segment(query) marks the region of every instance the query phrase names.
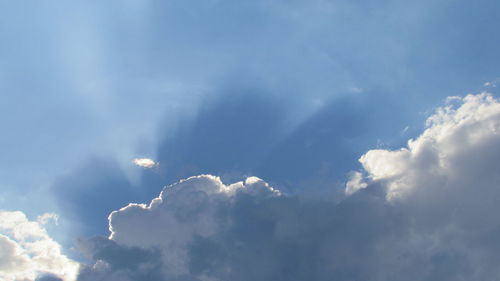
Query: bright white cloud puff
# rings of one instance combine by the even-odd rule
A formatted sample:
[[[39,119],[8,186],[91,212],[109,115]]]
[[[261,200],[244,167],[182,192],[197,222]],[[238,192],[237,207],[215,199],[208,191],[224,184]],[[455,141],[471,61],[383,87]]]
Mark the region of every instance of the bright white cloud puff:
[[[54,218],[54,214],[47,214],[40,217],[42,222],[32,221],[28,220],[24,213],[17,211],[13,212],[5,211],[0,211],[0,280],[11,281],[33,281],[47,274],[64,281],[75,281],[79,266],[78,263],[71,260],[61,253],[61,246],[56,242],[50,238],[43,226],[43,224],[49,217]]]
[[[497,178],[494,173],[499,165],[497,156],[500,149],[500,103],[489,94],[484,93],[477,95],[469,95],[462,99],[455,97],[448,99],[449,105],[437,109],[436,113],[429,117],[427,121],[427,129],[415,140],[409,139],[407,147],[395,151],[383,150],[371,150],[361,157],[360,161],[368,175],[368,180],[384,182],[387,187],[387,199],[392,200],[409,196],[411,192],[424,193],[456,192],[459,188],[463,189],[472,188],[479,194],[484,192],[483,188],[475,185],[474,181]],[[348,185],[346,192],[350,190]]]
[[[133,158],[133,163],[138,166],[146,168],[151,168],[155,166],[157,164],[152,159],[146,158],[135,158],[134,160]]]

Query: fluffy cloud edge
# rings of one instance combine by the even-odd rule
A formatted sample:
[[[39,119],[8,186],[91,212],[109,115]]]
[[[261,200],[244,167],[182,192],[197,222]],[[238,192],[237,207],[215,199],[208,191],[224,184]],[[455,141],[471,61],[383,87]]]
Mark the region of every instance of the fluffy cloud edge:
[[[64,281],[72,281],[76,280],[79,268],[79,264],[63,254],[61,246],[49,236],[44,226],[47,220],[56,218],[57,216],[53,214],[45,214],[39,217],[39,221],[30,221],[22,211],[6,211],[0,210],[0,279],[7,281],[27,280],[33,281],[48,275],[56,277]]]
[[[500,102],[489,93],[484,92],[476,95],[470,94],[463,97],[449,97],[446,101],[446,105],[438,108],[426,121],[426,130],[415,139],[410,139],[405,147],[395,150],[376,149],[370,150],[360,157],[359,161],[362,165],[363,170],[368,176],[364,176],[359,172],[353,172],[345,186],[345,195],[351,195],[364,188],[371,183],[382,182],[387,186],[387,200],[392,201],[405,198],[416,188],[415,182],[418,177],[429,178],[449,177],[453,159],[464,150],[470,150],[479,149],[483,143],[496,138],[500,135]]]

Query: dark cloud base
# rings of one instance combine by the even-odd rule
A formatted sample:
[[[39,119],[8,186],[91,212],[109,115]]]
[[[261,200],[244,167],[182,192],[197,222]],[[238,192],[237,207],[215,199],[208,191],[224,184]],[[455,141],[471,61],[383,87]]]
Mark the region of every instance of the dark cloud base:
[[[104,237],[96,237],[79,241],[79,248],[93,260],[105,261],[106,265],[102,269],[97,266],[83,266],[79,275],[78,280],[88,281],[105,280],[145,280],[158,281],[165,280],[161,271],[161,260],[159,251],[152,249],[143,249],[136,247],[125,247],[119,245],[115,242]],[[105,276],[102,272],[104,271],[108,272]]]
[[[152,248],[147,250],[120,245],[106,238],[93,238],[86,242],[85,248],[95,260],[105,261],[109,266],[104,273],[87,266],[81,271],[79,280],[119,280],[117,276],[126,280],[177,280],[181,281],[220,280],[248,281],[255,280],[283,281],[288,280],[337,280],[341,281],[364,280],[425,280],[429,281],[456,280],[475,280],[477,275],[489,280],[499,271],[495,267],[473,266],[468,252],[462,252],[444,243],[435,248],[415,247],[412,242],[414,229],[425,228],[418,230],[420,237],[439,235],[440,227],[431,228],[417,223],[407,209],[388,204],[380,187],[371,186],[370,190],[365,190],[338,204],[322,201],[304,201],[298,198],[283,197],[261,200],[249,195],[238,196],[234,205],[221,207],[218,211],[219,219],[233,221],[216,235],[205,237],[198,236],[187,246],[189,258],[189,274],[182,276],[172,276],[161,270],[161,251]],[[474,251],[488,251],[488,245],[479,245]],[[214,279],[205,279],[199,276],[208,276]]]

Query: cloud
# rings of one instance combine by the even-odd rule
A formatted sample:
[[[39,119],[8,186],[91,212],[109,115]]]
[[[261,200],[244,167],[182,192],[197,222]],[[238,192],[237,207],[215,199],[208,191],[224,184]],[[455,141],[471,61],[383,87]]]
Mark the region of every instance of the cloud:
[[[500,140],[500,103],[489,94],[484,93],[477,95],[469,95],[463,98],[454,97],[455,105],[451,104],[437,109],[436,113],[429,117],[427,121],[427,128],[418,138],[409,140],[407,146],[398,150],[370,150],[359,159],[368,174],[368,178],[375,181],[384,181],[388,189],[387,196],[391,200],[408,196],[413,192],[438,192],[444,190],[451,191],[471,181],[485,177],[492,179],[493,175],[485,174],[486,170],[491,173],[497,165],[497,161],[494,157],[500,148],[497,145]]]
[[[59,215],[54,213],[46,213],[37,217],[37,222],[42,225],[44,225],[50,222],[51,221],[56,225],[58,225]]]
[[[149,205],[131,204],[110,214],[110,238],[93,238],[81,243],[82,250],[95,261],[94,265],[83,267],[78,280],[259,280],[304,280],[309,277],[315,280],[330,280],[335,277],[340,281],[342,276],[369,276],[370,272],[357,269],[356,261],[367,264],[377,253],[373,252],[375,242],[386,234],[385,227],[392,224],[378,225],[386,215],[384,197],[354,196],[339,205],[329,202],[302,202],[295,197],[283,195],[258,178],[252,177],[242,182],[226,185],[215,176],[204,175],[189,178],[166,188]],[[398,228],[391,228],[391,232],[398,232]]]
[[[484,85],[485,87],[489,87],[496,88],[498,83],[500,82],[500,78],[496,78],[491,81],[485,82]]]
[[[154,192],[161,186],[189,176],[205,173],[220,175],[226,171],[259,176],[271,182],[286,180],[291,187],[300,179],[289,179],[304,175],[306,186],[320,173],[329,175],[335,172],[343,178],[347,163],[356,165],[359,152],[371,148],[349,145],[366,139],[361,132],[355,140],[341,133],[348,131],[344,127],[371,129],[376,125],[389,128],[401,128],[413,122],[406,120],[403,126],[388,124],[401,120],[397,117],[378,122],[378,116],[365,116],[372,108],[391,113],[394,109],[409,113],[408,107],[419,109],[450,93],[497,75],[498,40],[495,36],[495,8],[462,1],[458,4],[423,1],[408,6],[391,1],[376,5],[371,1],[254,1],[242,4],[231,1],[213,1],[195,4],[176,0],[167,2],[145,1],[140,9],[98,1],[84,1],[63,7],[45,3],[30,9],[19,3],[10,3],[3,9],[8,32],[2,48],[1,92],[12,94],[2,102],[2,126],[11,136],[0,140],[6,165],[0,169],[4,184],[1,189],[6,207],[30,210],[35,207],[26,198],[27,191],[37,191],[32,198],[47,194],[40,186],[49,187],[68,168],[92,155],[117,157],[118,166],[126,166],[135,155],[152,155],[169,171]],[[216,107],[221,118],[231,117],[220,127],[203,127],[209,122],[198,120],[192,137],[179,137],[172,147],[174,158],[155,156],[155,130],[158,121],[165,117],[165,135],[176,139],[175,124],[184,117],[206,117],[207,101],[225,91],[230,95],[249,88],[262,90],[262,112],[241,111],[242,119],[253,120],[250,126],[236,128],[238,108]],[[362,97],[370,107],[333,108],[339,115],[309,120],[302,119],[331,100],[345,94]],[[307,123],[285,141],[278,131],[290,120]],[[391,93],[391,98],[402,103],[386,107],[372,106],[373,100],[380,100],[382,93]],[[100,192],[83,192],[77,187],[74,197],[99,200]],[[334,118],[343,116],[351,120],[334,124],[338,129],[328,130]],[[51,197],[39,201],[42,209],[52,210]],[[82,214],[95,212],[93,208],[71,207]],[[461,15],[470,13],[489,21],[478,21]],[[84,225],[97,225],[106,209],[98,219]],[[100,225],[91,230],[95,233],[103,233]],[[34,176],[25,176],[20,170],[29,170]],[[116,183],[115,194],[124,189]],[[84,205],[69,199],[69,205]],[[81,51],[81,45],[86,45],[85,55]],[[206,131],[196,131],[198,124]],[[147,200],[157,194],[148,193]],[[283,140],[280,147],[273,146]],[[253,131],[264,130],[258,135]]]
[[[217,177],[206,175],[188,178],[166,188],[149,204],[131,204],[112,213],[109,219],[111,234],[109,238],[98,237],[83,241],[82,247],[96,264],[82,268],[79,280],[189,280],[193,281],[226,280],[242,281],[259,280],[287,281],[294,280],[404,280],[494,280],[500,273],[498,268],[500,225],[498,221],[500,191],[498,187],[500,183],[500,103],[490,95],[485,93],[463,97],[454,104],[441,107],[428,120],[426,130],[406,147],[398,150],[370,150],[360,158],[364,171],[351,174],[346,197],[341,201],[300,198],[292,195],[283,195],[258,178],[249,178],[243,182],[225,185]]]
[[[219,212],[228,205],[234,204],[235,197],[244,196],[250,196],[263,199],[280,196],[280,192],[274,189],[258,178],[252,176],[243,182],[239,182],[229,185],[224,185],[218,177],[207,175],[192,177],[165,188],[159,196],[151,201],[150,205],[138,204],[132,204],[112,213],[109,218],[111,234],[108,241],[102,239],[97,242],[110,244],[119,251],[128,252],[120,250],[120,246],[126,249],[157,249],[162,256],[154,256],[161,259],[162,272],[173,278],[179,278],[189,274],[188,244],[196,237],[203,237],[213,235],[225,227],[228,222],[219,216]],[[89,247],[96,244],[95,239],[83,244],[84,248],[94,256],[100,256],[96,251],[101,251],[102,247]],[[114,257],[104,254],[98,264],[116,264]],[[88,267],[82,272],[82,276],[91,276],[98,273],[94,267]],[[105,270],[103,274],[115,275],[116,271]],[[154,262],[154,260],[146,260],[145,263]],[[126,255],[119,255],[126,260]]]
[[[363,181],[363,177],[362,173],[358,172],[352,172],[349,177],[349,179],[347,183],[346,184],[345,192],[348,196],[360,190],[361,189],[365,188],[369,185],[367,183]]]
[[[131,247],[119,245],[115,242],[104,237],[95,237],[87,240],[80,240],[80,247],[88,257],[97,261],[92,266],[82,267],[79,275],[78,280],[91,281],[99,280],[120,281],[156,281],[164,280],[161,269],[162,263],[159,250],[142,249],[137,247]]]
[[[133,158],[133,163],[138,166],[146,168],[150,168],[154,167],[157,163],[151,159],[147,158],[135,158],[134,160]]]
[[[348,171],[361,168],[358,160],[360,153],[372,148],[378,138],[385,140],[400,132],[395,128],[403,128],[407,123],[400,113],[402,105],[386,97],[382,98],[383,93],[368,91],[371,98],[367,100],[358,96],[348,96],[325,101],[321,109],[298,125],[299,120],[289,112],[289,103],[269,97],[264,90],[231,88],[219,93],[219,97],[207,101],[194,120],[185,120],[176,134],[162,129],[162,137],[153,161],[161,164],[151,169],[141,168],[134,170],[140,173],[139,180],[131,180],[125,169],[120,169],[120,163],[111,156],[92,158],[53,184],[52,191],[60,208],[54,211],[61,214],[60,222],[63,227],[71,222],[72,230],[81,236],[106,235],[108,228],[106,219],[110,212],[131,202],[146,203],[156,196],[162,187],[193,175],[208,174],[220,176],[224,182],[236,182],[251,175],[263,178],[281,191],[300,192],[304,196],[320,197],[334,194],[341,198],[343,194],[343,182]],[[125,165],[130,169],[137,166]],[[402,118],[392,118],[396,114]],[[390,121],[377,122],[381,119]],[[401,144],[402,140],[395,142]]]
[[[41,222],[31,221],[21,212],[0,211],[0,279],[7,281],[28,280],[26,281],[43,280],[56,280],[71,281],[75,280],[79,265],[62,254],[60,245],[49,237]],[[41,218],[47,218],[53,215],[47,214]]]

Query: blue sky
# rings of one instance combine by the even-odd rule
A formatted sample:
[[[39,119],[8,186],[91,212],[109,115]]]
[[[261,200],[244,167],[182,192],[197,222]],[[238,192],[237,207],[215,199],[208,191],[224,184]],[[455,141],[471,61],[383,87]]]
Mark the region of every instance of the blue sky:
[[[487,92],[495,98],[499,74],[498,1],[394,1],[348,0],[164,1],[74,1],[70,3],[55,1],[0,1],[0,146],[2,153],[0,164],[0,210],[24,212],[31,220],[44,213],[58,213],[59,225],[49,227],[49,234],[62,245],[64,253],[80,262],[114,264],[96,252],[76,250],[75,241],[98,235],[102,239],[86,243],[83,248],[99,244],[118,251],[124,245],[139,247],[131,256],[160,257],[164,244],[144,248],[131,240],[108,239],[110,213],[132,203],[148,203],[159,194],[163,187],[193,176],[208,174],[220,177],[228,185],[255,175],[287,196],[275,209],[270,203],[238,201],[230,207],[209,201],[235,220],[261,219],[260,215],[243,212],[253,204],[277,214],[274,218],[280,221],[282,212],[299,212],[312,219],[299,227],[329,233],[343,211],[354,220],[340,223],[347,229],[366,226],[364,219],[349,209],[357,207],[394,212],[371,201],[370,196],[378,196],[391,173],[373,168],[370,156],[359,160],[364,155],[374,155],[384,163],[393,163],[383,155],[366,153],[375,149],[396,151],[424,134],[426,119],[435,115],[436,108],[445,106],[447,97]],[[170,280],[245,280],[247,258],[229,263],[227,256],[239,250],[225,247],[223,241],[243,240],[258,245],[263,241],[240,236],[244,230],[237,228],[211,238],[201,232],[189,243],[190,271],[171,275],[151,271],[151,275],[128,272],[130,280],[163,280],[167,275]],[[314,272],[317,281],[332,275],[340,280],[370,276],[370,267],[353,275],[333,270]],[[207,271],[206,259],[213,259],[233,270],[234,275]],[[78,280],[97,280],[99,274],[83,266]],[[137,158],[150,158],[157,164],[151,168],[139,167],[132,162]],[[368,251],[374,238],[356,237],[360,251]],[[345,193],[346,181],[362,194],[351,200]],[[303,265],[310,270],[316,266],[300,259],[279,266]],[[270,231],[264,223],[251,231],[257,237]],[[274,238],[265,242],[281,253],[282,241]],[[331,221],[320,221],[317,212],[335,212]],[[50,278],[73,278],[44,268]],[[310,255],[311,248],[301,244],[296,254]],[[398,193],[398,184],[387,186],[387,196]],[[412,162],[406,174],[418,174],[419,166]],[[491,270],[485,267],[484,272],[461,276],[489,276]],[[387,222],[388,218],[378,212],[373,219]],[[355,171],[366,178],[354,184]],[[325,241],[337,251],[336,239]],[[209,247],[223,248],[228,251],[223,255]],[[397,232],[407,230],[407,225],[397,224]],[[416,206],[405,206],[403,211],[411,213]],[[469,106],[473,101],[465,99],[457,103]],[[308,271],[296,272],[304,281]],[[267,280],[267,272],[261,271],[260,280]],[[108,278],[124,278],[109,272]],[[377,225],[373,235],[382,235]],[[449,263],[451,273],[458,265]],[[314,233],[303,240],[312,242]],[[338,256],[321,258],[334,261]],[[417,256],[408,263],[419,263]]]

